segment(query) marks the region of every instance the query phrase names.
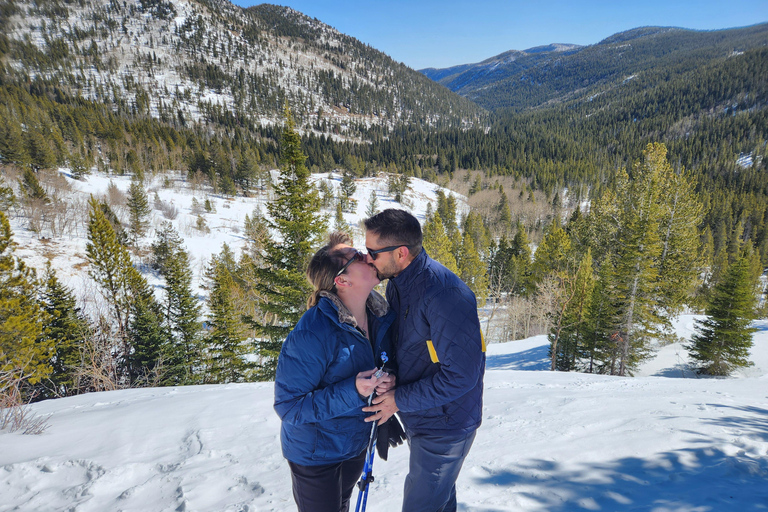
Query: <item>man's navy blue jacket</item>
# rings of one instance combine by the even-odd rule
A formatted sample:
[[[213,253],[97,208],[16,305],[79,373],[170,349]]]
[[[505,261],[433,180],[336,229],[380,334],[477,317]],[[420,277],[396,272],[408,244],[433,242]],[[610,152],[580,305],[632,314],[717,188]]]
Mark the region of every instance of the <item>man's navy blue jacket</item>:
[[[468,433],[480,426],[482,418],[483,379],[485,368],[485,347],[480,328],[475,295],[459,277],[422,251],[398,276],[389,280],[386,295],[391,308],[397,312],[393,341],[398,369],[395,395],[400,417],[408,434],[431,434]]]
[[[353,316],[335,295],[325,292],[318,303],[304,314],[283,344],[276,371],[274,408],[282,420],[281,441],[284,458],[297,464],[310,466],[338,463],[359,455],[366,447],[372,424],[363,421],[369,414],[361,411],[367,404],[366,398],[359,395],[354,384],[357,373],[381,366],[381,352],[390,350],[390,330],[395,314],[388,308],[382,296],[374,292],[368,298],[368,320],[371,342],[358,331]]]

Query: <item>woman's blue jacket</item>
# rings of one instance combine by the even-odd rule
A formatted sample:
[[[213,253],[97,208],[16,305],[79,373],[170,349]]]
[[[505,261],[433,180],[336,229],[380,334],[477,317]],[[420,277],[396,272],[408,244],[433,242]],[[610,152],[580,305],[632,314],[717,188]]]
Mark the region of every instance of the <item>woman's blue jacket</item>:
[[[281,435],[282,452],[285,458],[297,464],[310,466],[337,463],[359,455],[366,447],[372,424],[363,422],[367,414],[361,410],[367,405],[367,398],[359,395],[355,386],[356,375],[360,372],[382,366],[381,352],[390,353],[390,328],[395,317],[380,294],[372,292],[367,301],[370,341],[358,330],[354,317],[335,294],[323,292],[319,302],[305,313],[285,340],[278,361],[275,383],[275,410],[282,420]]]

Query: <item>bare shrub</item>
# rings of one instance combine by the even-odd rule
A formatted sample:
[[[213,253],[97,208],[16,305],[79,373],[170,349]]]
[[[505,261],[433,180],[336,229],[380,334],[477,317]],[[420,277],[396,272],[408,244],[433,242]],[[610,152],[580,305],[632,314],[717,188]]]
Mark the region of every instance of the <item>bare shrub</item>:
[[[117,207],[121,208],[127,206],[127,197],[126,193],[119,189],[119,188],[114,182],[110,181],[107,191],[107,201],[111,208]]]
[[[112,340],[111,324],[107,318],[102,316],[93,332],[84,342],[81,349],[81,363],[75,371],[75,386],[78,393],[117,390],[125,387],[122,382],[119,371],[119,365],[116,357],[115,346]]]
[[[154,203],[154,207],[162,213],[163,217],[169,220],[173,220],[177,218],[179,214],[179,209],[173,204],[169,202],[157,199]]]
[[[48,421],[51,416],[40,416],[33,412],[27,403],[23,402],[21,387],[23,383],[23,371],[0,371],[0,431],[17,432],[27,435],[38,435],[44,433],[49,426]]]

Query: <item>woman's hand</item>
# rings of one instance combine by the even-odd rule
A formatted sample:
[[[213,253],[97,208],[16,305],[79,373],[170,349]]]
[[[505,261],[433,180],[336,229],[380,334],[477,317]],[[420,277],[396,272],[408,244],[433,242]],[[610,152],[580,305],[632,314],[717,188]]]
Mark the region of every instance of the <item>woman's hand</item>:
[[[355,384],[358,394],[366,397],[370,395],[384,379],[389,376],[385,374],[380,378],[376,378],[373,374],[377,371],[377,367],[370,370],[361,372],[357,374]]]
[[[379,379],[379,382],[375,388],[377,395],[381,395],[395,387],[396,376],[386,373]]]

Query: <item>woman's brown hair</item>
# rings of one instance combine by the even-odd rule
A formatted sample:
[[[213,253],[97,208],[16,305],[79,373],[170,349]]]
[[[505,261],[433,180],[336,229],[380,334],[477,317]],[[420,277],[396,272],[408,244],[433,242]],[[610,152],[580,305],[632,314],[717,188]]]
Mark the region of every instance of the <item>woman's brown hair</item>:
[[[314,289],[308,298],[307,305],[308,309],[314,306],[318,303],[320,296],[320,292],[325,291],[330,292],[334,290],[335,286],[335,279],[336,275],[346,262],[344,251],[336,250],[331,250],[339,244],[352,245],[352,240],[350,236],[344,232],[336,231],[329,235],[328,243],[317,251],[311,259],[306,272],[307,279]]]

